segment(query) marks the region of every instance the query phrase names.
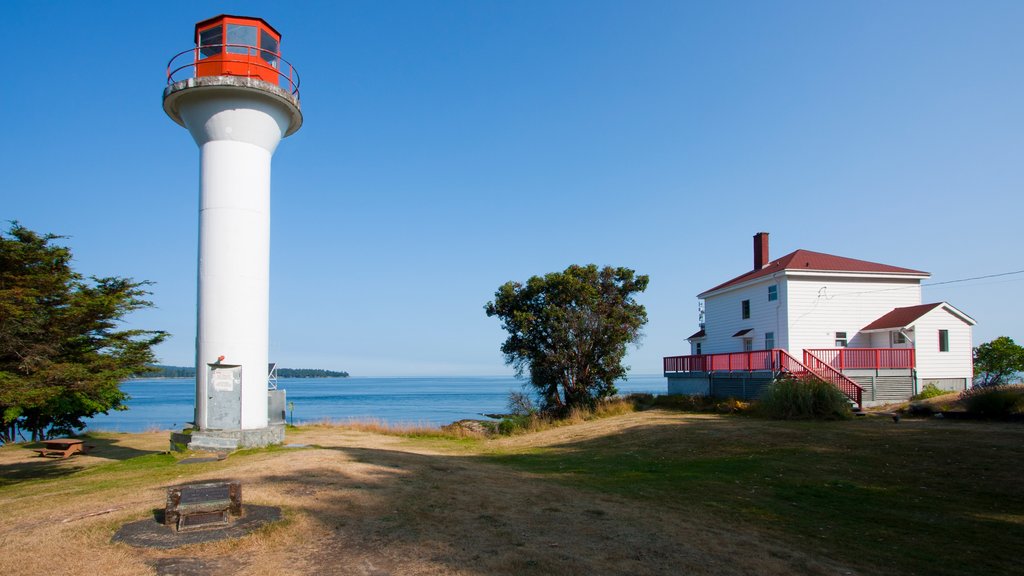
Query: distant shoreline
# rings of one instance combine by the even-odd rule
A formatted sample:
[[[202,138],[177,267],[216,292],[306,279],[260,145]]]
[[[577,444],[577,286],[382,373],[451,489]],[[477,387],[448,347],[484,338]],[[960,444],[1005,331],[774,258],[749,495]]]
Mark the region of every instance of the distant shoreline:
[[[321,369],[279,367],[271,364],[272,370],[271,374],[279,378],[349,378],[349,372]],[[153,364],[147,366],[149,372],[137,378],[195,378],[196,372],[196,367]]]

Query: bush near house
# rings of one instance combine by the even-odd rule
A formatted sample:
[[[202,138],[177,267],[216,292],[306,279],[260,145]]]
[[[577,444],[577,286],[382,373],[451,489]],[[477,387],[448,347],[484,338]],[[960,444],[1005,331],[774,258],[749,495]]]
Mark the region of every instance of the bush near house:
[[[789,375],[777,379],[767,387],[755,407],[755,413],[769,418],[787,420],[806,420],[810,419],[829,420],[848,419],[852,417],[849,401],[843,393],[832,385],[814,377],[795,378]]]
[[[690,395],[686,394],[670,395],[655,395],[647,393],[631,393],[623,399],[632,404],[634,410],[639,411],[654,409],[663,409],[684,412],[707,413],[740,413],[745,411],[750,407],[750,403],[732,398],[721,399],[703,395]]]
[[[1015,385],[1004,385],[977,387],[964,391],[959,398],[963,404],[968,414],[983,418],[994,419],[1002,419],[1024,415],[1024,385],[1019,384]]]
[[[940,388],[933,384],[929,383],[924,386],[919,393],[911,397],[911,400],[923,400],[953,393],[953,391]]]

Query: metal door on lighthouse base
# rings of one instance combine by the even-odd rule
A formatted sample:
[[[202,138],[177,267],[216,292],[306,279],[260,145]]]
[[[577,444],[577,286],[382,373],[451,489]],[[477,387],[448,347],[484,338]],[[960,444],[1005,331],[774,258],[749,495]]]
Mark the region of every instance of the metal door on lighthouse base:
[[[208,429],[225,430],[240,430],[242,366],[217,365],[209,365],[207,384],[207,425]]]

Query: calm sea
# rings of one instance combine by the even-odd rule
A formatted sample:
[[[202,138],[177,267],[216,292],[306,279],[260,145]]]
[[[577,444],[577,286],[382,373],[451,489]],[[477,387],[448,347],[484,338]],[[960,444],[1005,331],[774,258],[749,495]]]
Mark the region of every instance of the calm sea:
[[[280,379],[277,386],[287,390],[287,400],[294,403],[294,411],[288,416],[297,424],[328,419],[337,421],[374,419],[393,424],[401,423],[431,425],[444,425],[461,419],[482,418],[482,414],[506,412],[509,392],[523,390],[523,382],[511,377],[377,378]],[[194,380],[187,379],[128,380],[121,388],[130,395],[127,411],[118,411],[86,420],[89,429],[126,432],[136,432],[151,429],[175,429],[184,427],[193,417],[194,395]],[[617,384],[620,393],[645,392],[664,395],[667,385],[662,375],[637,375]]]

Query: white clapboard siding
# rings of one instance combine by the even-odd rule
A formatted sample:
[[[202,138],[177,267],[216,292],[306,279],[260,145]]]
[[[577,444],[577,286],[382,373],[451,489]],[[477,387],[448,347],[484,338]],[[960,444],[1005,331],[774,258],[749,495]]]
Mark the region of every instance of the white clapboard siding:
[[[875,343],[870,334],[857,334],[862,328],[895,308],[921,304],[920,279],[844,278],[829,276],[801,276],[787,276],[789,350],[798,352],[806,349],[835,347],[835,332],[846,332],[849,347],[872,347]]]
[[[929,379],[966,378],[969,383],[973,375],[972,340],[972,325],[943,305],[935,308],[914,321],[914,330],[918,377],[921,380]],[[942,328],[949,331],[949,352],[939,352],[939,332]]]
[[[786,299],[784,284],[778,279],[769,277],[749,286],[705,299],[705,326],[706,336],[703,342],[702,350],[703,354],[710,354],[742,351],[742,338],[732,336],[739,331],[748,328],[752,330],[745,336],[753,339],[753,350],[761,350],[765,349],[765,332],[775,332],[775,348],[786,347],[785,303]],[[779,298],[774,301],[768,301],[768,286],[773,284],[779,285]],[[750,319],[742,319],[742,300],[750,300]]]

